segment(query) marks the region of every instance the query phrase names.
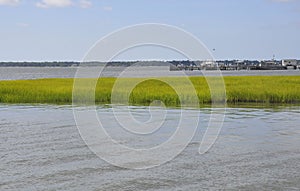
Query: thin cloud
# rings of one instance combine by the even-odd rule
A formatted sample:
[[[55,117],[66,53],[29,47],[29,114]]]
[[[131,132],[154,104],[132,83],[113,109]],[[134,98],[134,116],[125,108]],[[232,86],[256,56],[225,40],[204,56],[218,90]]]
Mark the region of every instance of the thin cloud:
[[[15,6],[18,5],[20,2],[20,0],[0,0],[0,5],[1,5]]]
[[[25,27],[29,27],[29,24],[27,23],[17,23],[16,25],[20,27],[27,28]]]
[[[288,3],[296,1],[294,0],[271,0],[274,2],[283,3]]]
[[[79,2],[79,6],[82,8],[88,8],[92,6],[92,2],[88,0],[80,0]]]
[[[114,9],[110,6],[105,6],[104,5],[103,10],[108,11],[112,11]]]
[[[61,7],[59,8],[71,6],[73,5],[73,2],[70,0],[43,0],[41,1],[36,3],[36,6],[40,8],[44,8],[57,7]]]

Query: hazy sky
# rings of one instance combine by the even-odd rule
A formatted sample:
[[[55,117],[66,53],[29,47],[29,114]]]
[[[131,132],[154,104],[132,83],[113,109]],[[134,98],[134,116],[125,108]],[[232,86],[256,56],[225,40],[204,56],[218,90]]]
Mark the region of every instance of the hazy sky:
[[[300,0],[295,0],[166,0],[58,0],[0,0],[0,61],[24,61],[81,60],[90,47],[101,37],[120,28],[135,24],[148,23],[162,23],[177,26],[193,34],[203,42],[212,52],[216,59],[271,59],[274,53],[277,59],[288,58],[300,58]],[[171,54],[157,55],[148,55],[149,50],[145,49],[136,54],[129,54],[122,59],[149,59],[172,58]]]

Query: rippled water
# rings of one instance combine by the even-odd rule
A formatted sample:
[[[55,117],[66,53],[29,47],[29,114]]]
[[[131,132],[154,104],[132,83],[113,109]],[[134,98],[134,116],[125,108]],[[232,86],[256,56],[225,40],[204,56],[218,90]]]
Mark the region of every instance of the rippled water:
[[[0,80],[28,79],[51,78],[73,78],[78,68],[72,67],[0,67]],[[202,71],[185,71],[183,74],[183,71],[169,71],[169,67],[163,67],[159,66],[157,67],[140,67],[132,68],[133,72],[123,75],[123,77],[130,77],[134,76],[138,77],[155,76],[180,76],[184,75],[193,76],[203,76]],[[247,76],[268,75],[266,76],[282,75],[286,76],[293,75],[300,75],[300,70],[295,70],[265,71],[248,71],[245,70],[241,71],[222,71],[222,76]],[[123,67],[107,67],[104,72],[101,73],[102,76],[114,77],[118,77],[123,70],[127,69]],[[217,75],[220,73],[213,71],[206,71],[206,75]]]
[[[160,166],[145,170],[129,170],[114,166],[100,159],[90,151],[81,138],[75,124],[71,106],[27,105],[0,105],[0,190],[202,190],[206,189],[217,190],[300,190],[300,113],[300,106],[272,108],[228,108],[226,118],[221,133],[217,141],[209,151],[202,155],[198,154],[199,145],[209,118],[211,109],[207,108],[200,109],[201,115],[198,130],[193,140],[185,150],[173,160]],[[179,110],[169,108],[167,112],[168,127],[162,131],[158,131],[155,139],[130,139],[125,135],[112,130],[116,138],[129,145],[134,145],[134,141],[139,140],[138,146],[152,146],[171,134],[174,129],[169,127],[178,122],[177,117]],[[132,112],[141,120],[147,119],[148,111],[145,107],[131,107]],[[111,118],[113,114],[110,107],[99,106],[97,110],[98,114],[107,119]],[[192,109],[189,116],[193,118],[194,113]],[[119,112],[123,112],[121,107]]]

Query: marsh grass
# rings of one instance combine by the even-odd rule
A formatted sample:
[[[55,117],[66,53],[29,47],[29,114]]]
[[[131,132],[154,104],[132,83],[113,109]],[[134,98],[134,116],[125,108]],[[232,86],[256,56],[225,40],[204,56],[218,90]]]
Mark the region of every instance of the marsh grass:
[[[167,77],[159,79],[147,79],[127,78],[119,79],[125,88],[127,84],[133,83],[136,81],[141,81],[130,93],[126,92],[126,88],[112,89],[117,79],[115,78],[102,78],[98,80],[95,93],[95,103],[111,104],[111,93],[113,89],[115,94],[122,100],[128,100],[128,104],[133,105],[148,105],[156,100],[160,100],[167,106],[176,106],[196,103],[192,96],[195,91],[198,98],[199,104],[210,104],[212,100],[209,87],[204,77],[191,77],[189,78],[195,88],[191,88],[184,83],[183,77]],[[267,104],[278,103],[283,104],[300,103],[300,76],[248,76],[246,77],[224,77],[224,81],[226,86],[226,95],[227,103],[231,104],[248,103],[256,103]],[[66,104],[72,103],[72,95],[74,79],[40,79],[36,80],[22,80],[0,81],[0,103],[43,103]],[[172,87],[169,82],[176,84],[176,88]]]

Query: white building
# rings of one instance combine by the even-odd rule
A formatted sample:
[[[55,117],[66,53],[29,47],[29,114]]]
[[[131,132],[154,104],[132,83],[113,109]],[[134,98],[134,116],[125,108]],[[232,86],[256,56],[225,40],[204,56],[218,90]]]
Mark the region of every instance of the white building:
[[[201,66],[212,67],[217,67],[217,65],[218,65],[216,61],[212,60],[204,60],[203,62],[202,60]]]
[[[295,59],[285,59],[283,60],[282,61],[282,66],[296,66],[297,64],[297,60]]]

